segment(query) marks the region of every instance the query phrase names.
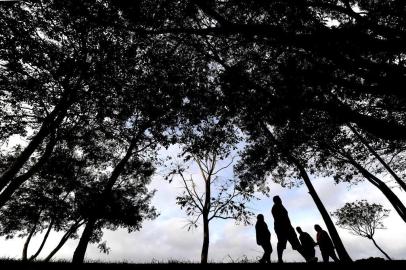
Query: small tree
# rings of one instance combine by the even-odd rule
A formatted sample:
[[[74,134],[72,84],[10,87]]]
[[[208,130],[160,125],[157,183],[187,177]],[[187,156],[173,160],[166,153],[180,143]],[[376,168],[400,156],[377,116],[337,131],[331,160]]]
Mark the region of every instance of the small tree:
[[[209,223],[214,219],[232,219],[238,222],[242,222],[249,225],[249,218],[254,214],[246,208],[246,204],[253,196],[251,193],[241,189],[234,179],[226,179],[220,175],[220,172],[232,165],[232,161],[223,166],[220,165],[222,158],[214,153],[207,153],[203,156],[191,156],[193,165],[197,165],[199,169],[200,173],[197,177],[189,174],[184,167],[180,166],[172,172],[180,177],[184,189],[181,195],[177,196],[176,200],[178,205],[185,210],[187,215],[191,217],[188,229],[197,228],[200,220],[203,222],[203,240],[201,256],[201,263],[207,263],[208,258],[209,240]]]
[[[361,237],[365,237],[372,240],[375,246],[385,255],[388,260],[391,260],[387,253],[384,252],[377,244],[374,239],[374,234],[377,229],[385,229],[384,225],[382,220],[388,216],[390,210],[384,209],[382,205],[373,203],[371,204],[364,200],[347,203],[341,208],[337,210],[333,214],[338,220],[336,224],[341,227],[348,230],[352,233]]]
[[[234,158],[230,157],[239,139],[238,132],[233,125],[225,121],[221,121],[208,115],[207,118],[199,119],[195,125],[183,125],[182,134],[179,139],[182,152],[179,156],[182,160],[182,164],[174,164],[173,168],[167,177],[172,181],[174,176],[178,176],[184,189],[182,194],[176,198],[178,206],[185,210],[186,214],[191,217],[189,228],[197,227],[200,220],[203,226],[203,239],[201,257],[201,263],[204,264],[208,262],[209,238],[209,223],[214,219],[231,219],[245,224],[249,224],[249,218],[254,214],[246,208],[246,203],[254,197],[252,191],[243,188],[237,180],[230,177],[225,177],[221,175],[223,171],[233,165]],[[193,166],[199,173],[193,175],[191,171]],[[201,111],[208,108],[202,106]]]

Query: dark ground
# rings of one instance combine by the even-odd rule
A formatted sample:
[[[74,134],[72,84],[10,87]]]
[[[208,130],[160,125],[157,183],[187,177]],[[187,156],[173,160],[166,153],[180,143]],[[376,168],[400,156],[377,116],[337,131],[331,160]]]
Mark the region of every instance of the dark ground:
[[[38,262],[28,263],[15,260],[0,260],[0,269],[42,269],[40,270],[49,269],[57,270],[68,269],[76,270],[81,269],[138,269],[143,270],[162,269],[177,269],[181,270],[198,269],[244,269],[248,270],[261,269],[273,270],[284,269],[293,269],[334,270],[332,269],[349,270],[354,269],[358,270],[369,269],[367,270],[380,269],[378,270],[406,269],[406,261],[382,261],[378,260],[358,261],[351,264],[319,263],[312,264],[298,263],[289,263],[279,264],[275,263],[269,264],[239,263],[223,263],[203,265],[190,263],[171,263],[161,264],[157,263],[149,264],[111,263],[112,264],[98,263],[86,263],[79,265],[74,265],[70,263],[62,262],[54,262],[48,263]]]

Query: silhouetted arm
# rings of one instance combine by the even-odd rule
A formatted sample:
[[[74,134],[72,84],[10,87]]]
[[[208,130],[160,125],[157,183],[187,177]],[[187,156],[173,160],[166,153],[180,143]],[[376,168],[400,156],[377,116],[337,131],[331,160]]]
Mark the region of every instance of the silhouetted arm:
[[[255,226],[256,232],[256,241],[259,246],[260,244],[260,235],[258,225]]]

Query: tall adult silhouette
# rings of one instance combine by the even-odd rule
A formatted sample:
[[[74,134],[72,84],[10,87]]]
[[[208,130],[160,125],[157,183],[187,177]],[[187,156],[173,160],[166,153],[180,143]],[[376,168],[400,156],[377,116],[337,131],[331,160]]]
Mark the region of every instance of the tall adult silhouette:
[[[271,237],[271,234],[265,221],[264,222],[264,217],[262,214],[258,214],[257,218],[257,222],[255,226],[256,232],[256,238],[257,244],[261,246],[263,248],[264,252],[263,256],[260,260],[261,263],[271,263],[270,257],[271,257],[272,250],[272,246],[270,241]]]
[[[317,244],[311,236],[306,232],[302,231],[301,227],[297,226],[296,229],[299,234],[299,239],[302,246],[304,255],[309,258],[314,258],[313,261],[317,261],[318,260],[316,256],[315,258],[315,247]]]
[[[283,263],[283,252],[286,248],[287,240],[291,245],[293,250],[297,250],[307,261],[313,259],[308,257],[303,253],[303,249],[298,239],[295,231],[291,224],[287,211],[283,205],[281,200],[279,196],[274,196],[273,198],[274,204],[272,208],[272,214],[274,218],[274,229],[278,239],[277,247],[278,261],[279,263]]]
[[[327,232],[321,228],[317,223],[314,227],[317,232],[317,243],[320,249],[322,257],[324,262],[329,262],[329,257],[330,257],[336,262],[340,261],[339,260],[336,255],[334,250],[334,246]]]

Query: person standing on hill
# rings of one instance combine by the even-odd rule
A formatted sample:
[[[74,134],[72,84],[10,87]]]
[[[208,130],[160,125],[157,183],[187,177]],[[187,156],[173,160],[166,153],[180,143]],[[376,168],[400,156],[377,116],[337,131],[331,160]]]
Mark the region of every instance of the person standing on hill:
[[[314,227],[317,232],[317,238],[316,236],[318,246],[319,246],[324,263],[325,262],[329,262],[329,257],[330,257],[336,262],[340,261],[339,260],[336,255],[334,250],[334,246],[327,232],[322,229],[317,223]]]
[[[291,224],[287,211],[283,205],[282,206],[282,201],[279,196],[273,196],[274,205],[272,208],[272,214],[274,218],[274,229],[278,239],[277,247],[278,259],[278,263],[283,263],[283,252],[286,248],[287,240],[291,245],[293,250],[297,250],[308,262],[311,258],[306,257],[304,253],[303,254],[303,249],[298,239],[295,231]]]
[[[271,239],[271,235],[267,225],[262,214],[257,215],[257,222],[255,226],[256,232],[256,238],[257,244],[261,246],[263,248],[264,252],[263,257],[261,258],[259,262],[262,263],[271,263],[270,257],[273,250],[272,251],[272,246],[270,241]]]

